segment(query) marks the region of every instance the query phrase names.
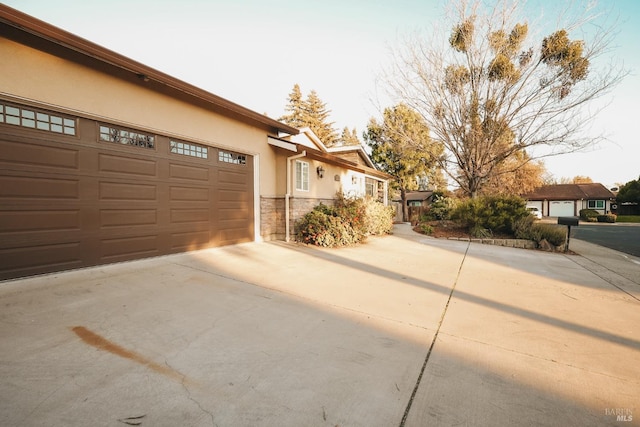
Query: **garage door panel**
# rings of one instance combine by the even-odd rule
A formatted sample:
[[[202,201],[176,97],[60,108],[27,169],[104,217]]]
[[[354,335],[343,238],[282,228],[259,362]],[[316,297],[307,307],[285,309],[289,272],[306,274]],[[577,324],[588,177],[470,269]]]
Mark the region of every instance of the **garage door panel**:
[[[37,232],[58,230],[59,231],[80,231],[80,210],[15,210],[13,211],[0,211],[0,233],[33,231]]]
[[[145,236],[135,236],[112,239],[105,239],[100,242],[100,260],[106,262],[113,262],[117,260],[126,260],[136,258],[155,256],[160,254],[158,247],[158,235],[147,235]]]
[[[77,170],[79,166],[79,150],[32,143],[28,144],[21,142],[2,140],[0,142],[0,161],[9,162],[11,168],[15,169],[17,165],[22,165],[30,168],[42,166],[49,168],[68,170]]]
[[[178,209],[171,209],[170,214],[170,221],[172,224],[181,223],[202,223],[200,222],[208,223],[210,216],[210,210],[207,208],[194,208],[190,209],[186,208],[180,208]]]
[[[101,181],[99,184],[99,200],[106,200],[136,201],[140,200],[153,201],[157,200],[157,186],[152,184],[137,184],[133,183]]]
[[[143,225],[157,225],[158,221],[158,214],[156,209],[104,209],[100,211],[100,227],[120,227],[124,226],[129,227],[133,227]]]
[[[52,199],[79,199],[79,192],[80,185],[78,179],[63,179],[35,177],[17,176],[0,176],[0,198],[10,197],[23,198]]]
[[[219,239],[222,244],[227,244],[230,242],[238,243],[251,241],[252,240],[250,236],[251,232],[251,228],[247,227],[246,222],[242,227],[236,228],[225,228],[219,231]]]
[[[154,160],[146,160],[111,154],[100,153],[98,163],[99,171],[105,173],[123,174],[136,176],[151,177],[157,177],[157,162]]]
[[[200,230],[202,231],[180,232],[171,234],[171,251],[182,251],[202,248],[210,246],[211,238],[209,230]]]
[[[210,197],[210,189],[207,187],[194,187],[174,186],[170,186],[170,201],[203,201],[208,202]]]
[[[210,177],[209,168],[198,166],[193,166],[181,164],[171,163],[169,169],[169,174],[170,178],[175,179],[181,179],[194,181],[198,181],[204,183],[208,183]]]
[[[560,216],[575,216],[575,205],[573,201],[549,201],[549,216],[557,217]]]
[[[221,208],[219,211],[219,220],[224,224],[228,224],[223,221],[236,220],[242,220],[243,223],[246,224],[248,219],[249,219],[250,215],[246,208],[229,208],[225,209]]]
[[[238,184],[245,185],[247,184],[248,176],[246,170],[239,171],[237,170],[220,170],[218,174],[218,181],[223,184]]]
[[[56,270],[76,268],[82,266],[82,249],[79,241],[45,245],[32,245],[24,247],[5,249],[0,249],[0,270],[2,273],[1,277],[17,277],[26,274],[37,274]]]

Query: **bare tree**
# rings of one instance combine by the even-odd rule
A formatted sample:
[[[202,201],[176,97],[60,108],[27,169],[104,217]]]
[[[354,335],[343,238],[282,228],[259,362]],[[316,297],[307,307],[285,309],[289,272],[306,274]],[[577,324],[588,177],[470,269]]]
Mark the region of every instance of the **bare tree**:
[[[586,108],[621,81],[627,73],[615,64],[602,62],[601,58],[607,53],[613,37],[612,29],[594,25],[589,28],[589,41],[581,29],[596,18],[585,14],[567,23],[544,37],[531,36],[526,18],[522,19],[520,2],[507,0],[497,1],[494,7],[487,9],[486,2],[478,0],[459,0],[449,12],[449,31],[433,31],[433,38],[414,37],[406,40],[402,48],[396,51],[392,65],[383,78],[393,96],[420,113],[431,130],[433,138],[443,143],[447,152],[443,167],[464,193],[474,198],[496,175],[511,173],[535,159],[581,150],[601,138],[583,132],[597,111]],[[578,34],[586,39],[570,39],[571,34]]]

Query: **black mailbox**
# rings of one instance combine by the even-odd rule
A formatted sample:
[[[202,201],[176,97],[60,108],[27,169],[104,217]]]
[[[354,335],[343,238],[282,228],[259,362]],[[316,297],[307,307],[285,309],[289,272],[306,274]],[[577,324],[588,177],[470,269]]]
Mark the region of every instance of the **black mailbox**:
[[[575,217],[558,217],[557,223],[560,225],[574,226],[578,226],[579,224],[579,219]]]

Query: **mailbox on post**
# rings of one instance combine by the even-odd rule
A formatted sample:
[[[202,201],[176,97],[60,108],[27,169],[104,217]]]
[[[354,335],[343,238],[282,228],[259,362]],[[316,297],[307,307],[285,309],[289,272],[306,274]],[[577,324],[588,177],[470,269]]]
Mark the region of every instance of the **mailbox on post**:
[[[557,223],[560,225],[566,225],[567,227],[567,237],[565,245],[565,249],[564,252],[568,252],[570,238],[571,230],[571,226],[578,226],[579,224],[579,219],[576,217],[558,217]]]

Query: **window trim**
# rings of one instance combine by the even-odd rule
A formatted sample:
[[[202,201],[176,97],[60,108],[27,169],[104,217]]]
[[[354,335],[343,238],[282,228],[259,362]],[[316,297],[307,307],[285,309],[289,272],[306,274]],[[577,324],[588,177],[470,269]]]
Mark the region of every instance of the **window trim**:
[[[247,162],[247,155],[243,154],[236,153],[226,150],[218,149],[218,162],[242,166],[246,166]]]
[[[208,154],[209,154],[210,147],[200,144],[178,140],[170,139],[169,144],[169,153],[172,155],[177,155],[204,160],[208,160],[209,158]]]
[[[156,151],[156,136],[152,134],[145,132],[122,127],[110,124],[98,122],[97,138],[99,143],[106,143],[118,145],[152,150]],[[107,133],[103,132],[103,128],[110,131]],[[117,131],[117,140],[115,135],[112,131]],[[141,139],[138,137],[146,137],[146,140]],[[128,142],[123,142],[122,139],[128,140]],[[107,137],[103,137],[104,134]]]
[[[587,203],[587,208],[589,209],[600,210],[605,209],[606,205],[606,202],[607,201],[599,199],[601,200],[588,200]],[[598,207],[598,202],[599,202],[603,205],[600,207]],[[593,207],[592,205],[593,202]]]
[[[310,189],[310,177],[309,173],[310,167],[309,162],[301,160],[295,160],[295,189],[298,191],[308,192]],[[304,175],[306,171],[306,176]]]
[[[25,129],[33,130],[41,132],[45,132],[56,135],[62,135],[70,137],[78,137],[78,122],[77,118],[66,115],[37,108],[8,102],[0,100],[0,124],[5,124]]]

